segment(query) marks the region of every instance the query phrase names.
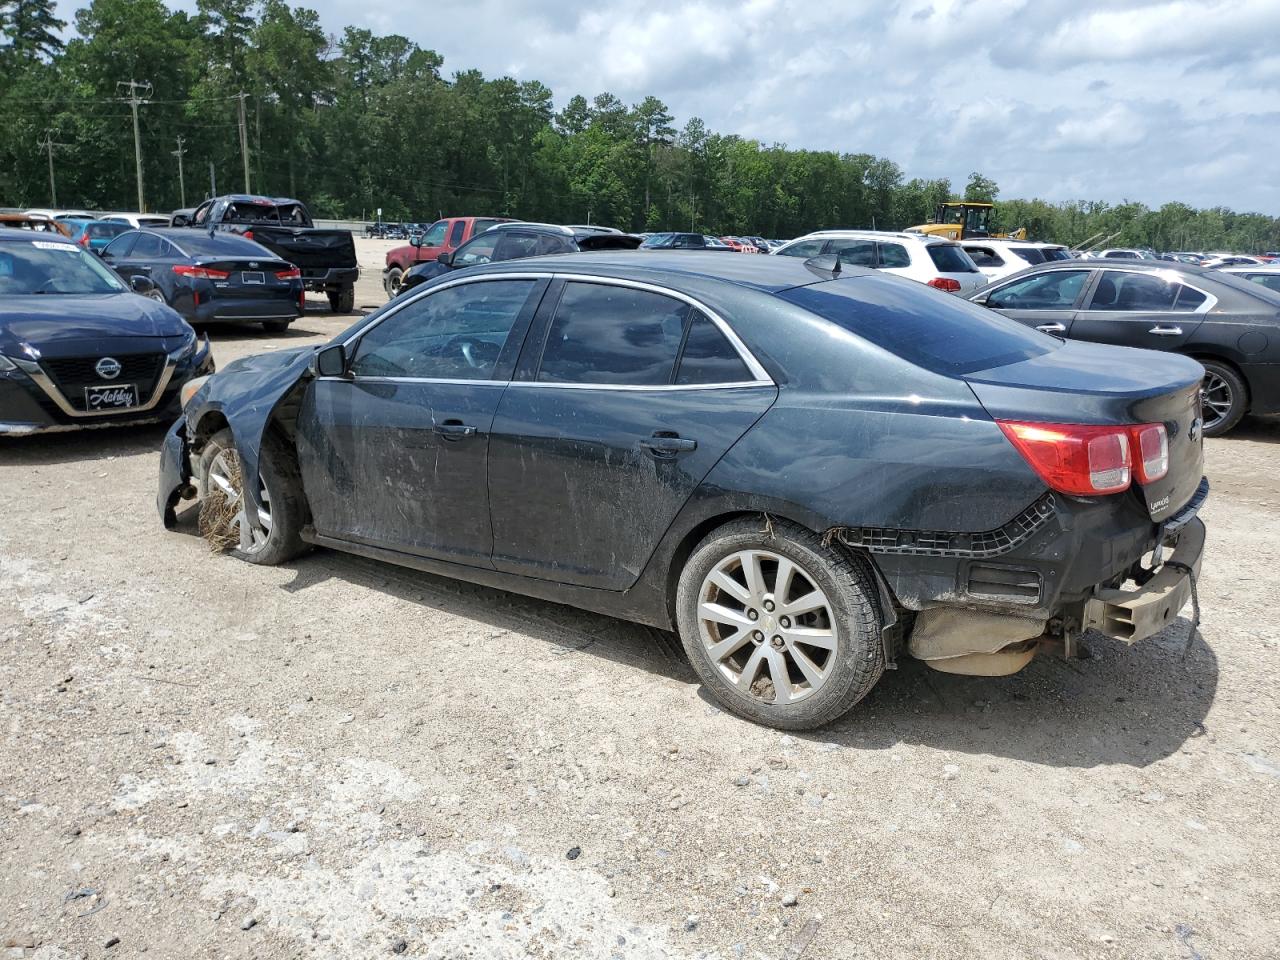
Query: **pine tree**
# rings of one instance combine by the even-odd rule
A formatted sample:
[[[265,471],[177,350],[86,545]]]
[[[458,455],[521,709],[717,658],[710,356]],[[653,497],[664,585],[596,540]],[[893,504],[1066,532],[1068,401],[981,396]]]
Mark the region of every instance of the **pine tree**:
[[[36,58],[42,55],[52,57],[62,51],[64,45],[58,33],[66,27],[66,22],[57,18],[54,12],[55,0],[11,0],[0,4],[0,32],[4,36],[3,53],[29,58]]]

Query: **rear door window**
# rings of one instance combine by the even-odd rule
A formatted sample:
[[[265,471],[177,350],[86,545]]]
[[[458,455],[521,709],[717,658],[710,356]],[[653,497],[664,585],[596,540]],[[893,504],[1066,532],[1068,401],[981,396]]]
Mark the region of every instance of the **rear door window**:
[[[159,258],[165,245],[159,237],[151,234],[140,234],[137,241],[130,253],[130,257],[140,259]]]
[[[126,258],[130,252],[139,235],[135,233],[128,233],[119,237],[106,246],[103,252],[103,256],[107,258]]]
[[[996,267],[1004,265],[1004,261],[994,249],[982,247],[966,247],[965,250],[976,265],[980,267]]]
[[[959,244],[927,244],[927,250],[934,265],[941,273],[969,273],[978,272],[977,268]]]
[[[661,294],[619,286],[581,282],[566,282],[544,346],[537,379],[542,382],[613,385],[660,385],[670,383],[683,338],[686,317],[690,308],[682,301]]]
[[[811,258],[821,254],[825,243],[823,239],[815,239],[798,242],[778,251],[777,255],[792,257]]]
[[[987,306],[996,309],[1032,310],[1067,310],[1073,307],[1089,274],[1088,270],[1070,271],[1065,270],[1047,272],[1011,283],[990,293],[987,298]]]
[[[879,267],[893,269],[910,267],[910,259],[906,250],[901,244],[889,243],[879,243]]]
[[[1103,272],[1087,309],[1097,311],[1122,312],[1172,312],[1181,285],[1168,282],[1161,277],[1151,274],[1108,270]]]
[[[689,385],[748,382],[754,379],[745,363],[729,341],[712,320],[700,311],[694,311],[681,356],[675,382],[682,385]]]

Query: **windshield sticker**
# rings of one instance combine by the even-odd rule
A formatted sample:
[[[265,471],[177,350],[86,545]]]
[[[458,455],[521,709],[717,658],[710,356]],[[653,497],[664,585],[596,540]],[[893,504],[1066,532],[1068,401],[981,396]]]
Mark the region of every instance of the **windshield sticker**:
[[[78,252],[79,248],[72,244],[43,241],[33,241],[32,245],[37,248],[42,249],[56,250],[74,253]]]

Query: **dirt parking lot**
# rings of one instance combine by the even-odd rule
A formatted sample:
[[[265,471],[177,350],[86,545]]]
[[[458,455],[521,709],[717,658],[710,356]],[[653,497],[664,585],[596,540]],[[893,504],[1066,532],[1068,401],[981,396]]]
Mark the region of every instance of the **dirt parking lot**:
[[[782,735],[719,712],[700,691],[673,638],[623,622],[339,554],[318,551],[282,568],[258,568],[211,552],[190,526],[166,533],[153,507],[161,427],[0,441],[0,946],[4,957],[156,957],[693,958],[1241,958],[1276,957],[1280,938],[1280,718],[1276,705],[1280,424],[1255,421],[1208,446],[1210,543],[1200,585],[1203,631],[1183,660],[1186,621],[1134,649],[1097,638],[1082,662],[1040,657],[1016,677],[992,680],[941,675],[908,660],[840,723],[811,735]],[[284,337],[228,328],[213,331],[217,361],[327,338],[350,322],[321,310],[317,307]],[[361,243],[366,269],[356,303],[380,304],[381,243]]]

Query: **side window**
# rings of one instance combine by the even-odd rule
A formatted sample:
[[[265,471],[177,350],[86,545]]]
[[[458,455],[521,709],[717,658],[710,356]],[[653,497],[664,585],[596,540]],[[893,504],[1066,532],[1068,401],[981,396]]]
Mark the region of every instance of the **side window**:
[[[618,286],[571,281],[566,284],[549,331],[537,379],[544,382],[634,385],[657,385],[670,383],[675,361],[681,345],[688,306],[684,302],[660,294]]]
[[[202,225],[207,223],[212,205],[206,205],[197,209],[192,220],[193,224]]]
[[[491,379],[507,338],[538,281],[525,279],[484,281],[447,287],[411,303],[370,330],[359,341],[351,370],[354,376],[453,379]]]
[[[708,317],[700,312],[695,312],[685,342],[675,382],[684,385],[749,382],[754,379],[746,365],[725,336]]]
[[[988,295],[987,306],[998,309],[1031,310],[1056,310],[1071,309],[1089,274],[1088,270],[1064,270],[1047,272],[1015,282],[994,291]]]
[[[575,248],[568,239],[547,234],[539,236],[535,252],[536,255],[544,255],[568,252],[574,252]]]
[[[1004,261],[994,249],[982,247],[972,247],[966,246],[964,249],[977,266],[982,267],[993,267],[1002,266]]]
[[[453,247],[458,246],[462,241],[466,226],[465,221],[460,220],[454,223],[449,232],[448,246]]]
[[[452,264],[457,267],[471,266],[487,263],[494,259],[494,251],[500,239],[500,233],[491,231],[469,241],[454,252]]]
[[[104,258],[126,258],[139,234],[130,232],[123,235],[114,240],[104,248],[103,253]]]
[[[131,257],[145,259],[160,257],[165,242],[153,234],[140,234],[130,254]]]
[[[1127,312],[1156,312],[1172,310],[1176,291],[1175,286],[1159,277],[1148,274],[1108,271],[1104,275],[1094,296],[1091,308]],[[1108,306],[1105,299],[1103,286],[1109,279],[1114,290],[1114,297]]]
[[[511,230],[505,230],[500,232],[491,257],[492,261],[502,261],[529,257],[535,255],[538,239],[537,235],[527,231]]]
[[[1246,276],[1250,282],[1258,284],[1274,291],[1280,292],[1280,274],[1251,274]]]
[[[876,246],[874,241],[862,240],[832,240],[829,252],[837,256],[841,263],[870,268],[876,267]]]
[[[821,254],[825,241],[821,239],[816,239],[798,242],[778,251],[778,255],[782,256],[797,257],[808,259]]]
[[[902,245],[893,243],[880,243],[879,248],[879,268],[906,268],[910,266],[910,260],[906,250]]]
[[[1196,289],[1180,284],[1175,284],[1175,297],[1172,309],[1178,312],[1193,312],[1202,306],[1206,299],[1205,295]]]
[[[442,220],[435,223],[429,228],[423,236],[420,245],[431,247],[443,245],[448,227],[448,222]]]

